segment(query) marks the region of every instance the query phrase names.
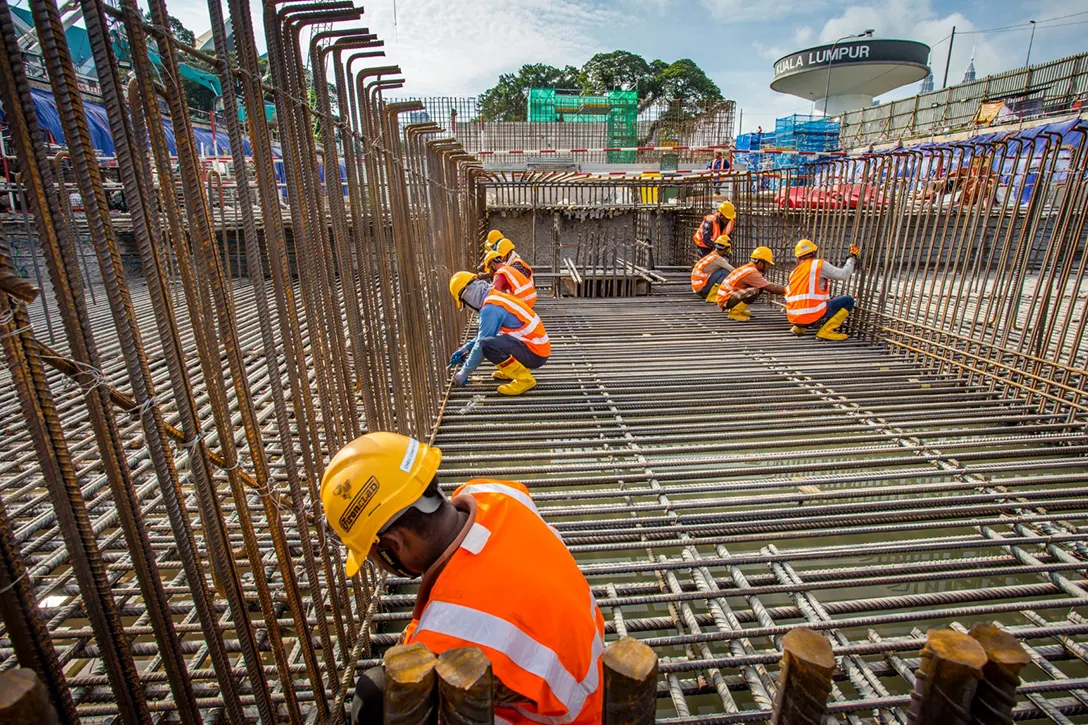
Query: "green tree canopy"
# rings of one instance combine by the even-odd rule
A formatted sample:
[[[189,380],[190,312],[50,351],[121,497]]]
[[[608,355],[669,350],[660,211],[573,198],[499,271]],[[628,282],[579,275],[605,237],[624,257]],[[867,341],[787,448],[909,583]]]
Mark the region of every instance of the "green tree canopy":
[[[579,70],[571,65],[561,69],[545,64],[527,64],[522,66],[516,74],[501,74],[496,85],[486,91],[480,98],[481,119],[488,121],[525,121],[527,116],[527,96],[530,88],[569,88],[578,87]]]
[[[700,113],[711,109],[724,98],[717,85],[690,59],[683,59],[670,63],[657,59],[648,62],[641,55],[621,50],[596,54],[579,69],[569,66],[561,69],[545,64],[526,64],[516,73],[502,74],[496,84],[482,95],[480,101],[482,119],[489,121],[524,121],[527,117],[527,97],[530,88],[576,89],[586,94],[603,93],[612,90],[637,90],[641,110],[660,101],[668,102],[676,111],[685,115]]]

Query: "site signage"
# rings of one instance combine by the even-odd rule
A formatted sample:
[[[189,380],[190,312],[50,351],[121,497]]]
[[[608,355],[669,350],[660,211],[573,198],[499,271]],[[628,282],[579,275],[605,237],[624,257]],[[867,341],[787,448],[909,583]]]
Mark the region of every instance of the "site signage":
[[[894,40],[866,40],[844,41],[837,44],[820,46],[802,50],[779,59],[774,66],[774,77],[777,78],[809,70],[826,69],[830,66],[873,63],[915,64],[926,65],[929,53],[929,46],[914,41]]]

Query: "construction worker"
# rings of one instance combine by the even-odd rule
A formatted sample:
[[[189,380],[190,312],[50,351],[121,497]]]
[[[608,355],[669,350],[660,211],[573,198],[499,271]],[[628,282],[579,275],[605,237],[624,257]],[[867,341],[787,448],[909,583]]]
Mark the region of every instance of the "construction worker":
[[[600,660],[603,647],[604,621],[587,582],[558,533],[541,518],[527,488],[520,483],[486,479],[471,479],[446,500],[436,479],[442,451],[411,438],[388,432],[373,432],[352,441],[334,456],[321,479],[321,496],[327,520],[347,548],[346,574],[354,577],[366,559],[395,576],[421,579],[411,620],[401,636],[404,644],[421,643],[437,655],[455,648],[478,647],[490,660],[495,681],[495,721],[526,725],[541,722],[599,725],[602,720],[603,679]],[[384,671],[379,667],[367,671],[358,680],[351,708],[352,725],[383,722]]]
[[[714,212],[705,216],[699,228],[692,237],[702,257],[713,252],[713,242],[722,235],[730,236],[735,226],[736,209],[732,201],[723,201]]]
[[[855,298],[848,296],[830,297],[828,280],[845,281],[852,276],[860,250],[857,246],[851,246],[847,260],[841,268],[835,266],[818,257],[818,246],[809,239],[802,239],[795,245],[795,253],[798,263],[790,275],[786,297],[787,317],[792,324],[791,332],[799,336],[804,335],[808,327],[819,326],[816,338],[834,341],[844,340],[849,336],[837,331],[855,306]]]
[[[765,279],[764,274],[768,268],[774,264],[772,251],[768,247],[761,246],[752,251],[750,262],[735,269],[720,284],[716,299],[719,309],[729,309],[728,318],[747,322],[751,315],[748,309],[749,304],[753,302],[765,291],[769,294],[785,295],[786,287],[772,283]]]
[[[490,230],[484,243],[484,251],[486,252],[494,249],[495,244],[501,239],[505,238],[505,236],[500,230]]]
[[[496,380],[510,381],[498,387],[498,392],[505,395],[519,395],[534,387],[537,383],[531,371],[540,367],[547,361],[551,351],[550,341],[542,322],[530,306],[511,294],[493,289],[487,281],[478,279],[472,272],[462,271],[450,276],[449,289],[459,310],[465,305],[479,313],[478,335],[452,354],[449,361],[449,367],[462,366],[453,378],[457,386],[466,386],[469,377],[484,357],[497,367],[492,376]]]
[[[715,240],[713,252],[699,259],[694,266],[691,273],[691,284],[693,292],[707,302],[715,302],[720,283],[735,268],[727,261],[726,256],[731,248],[731,244],[728,236],[722,235]]]
[[[508,239],[504,238],[496,243],[494,252],[499,256],[499,261],[494,271],[494,285],[496,290],[509,293],[520,299],[531,307],[535,305],[537,297],[532,269],[517,253],[513,242]]]

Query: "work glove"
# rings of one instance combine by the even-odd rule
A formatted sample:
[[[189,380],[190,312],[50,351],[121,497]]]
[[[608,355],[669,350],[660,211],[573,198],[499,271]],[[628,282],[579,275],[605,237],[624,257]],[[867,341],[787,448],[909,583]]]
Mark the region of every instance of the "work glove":
[[[461,387],[466,386],[468,379],[468,372],[463,369],[455,374],[453,378],[453,382],[456,386]]]
[[[860,254],[860,248],[855,245],[851,245],[849,252],[849,256],[857,258]]]
[[[463,348],[462,348],[455,351],[450,357],[448,365],[451,368],[464,362],[468,352]]]

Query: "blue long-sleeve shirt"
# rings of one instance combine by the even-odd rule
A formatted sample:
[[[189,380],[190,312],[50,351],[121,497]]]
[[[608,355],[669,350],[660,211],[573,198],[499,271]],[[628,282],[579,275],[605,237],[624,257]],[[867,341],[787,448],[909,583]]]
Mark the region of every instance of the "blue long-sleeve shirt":
[[[464,345],[461,350],[471,349],[462,367],[463,372],[470,375],[482,361],[482,352],[479,342],[485,338],[499,335],[501,327],[516,328],[521,326],[521,320],[501,306],[493,304],[485,304],[479,312],[479,326],[477,336]]]

